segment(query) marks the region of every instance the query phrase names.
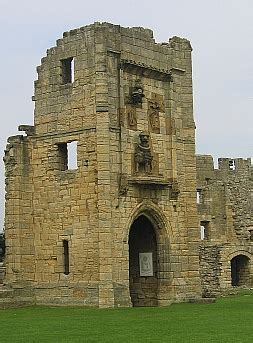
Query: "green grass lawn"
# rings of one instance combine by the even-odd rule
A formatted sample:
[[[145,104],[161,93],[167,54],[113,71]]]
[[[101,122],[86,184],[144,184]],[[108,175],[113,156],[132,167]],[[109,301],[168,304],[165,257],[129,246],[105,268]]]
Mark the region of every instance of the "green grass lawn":
[[[248,291],[240,295],[219,299],[216,303],[203,305],[199,304],[175,304],[165,308],[133,308],[111,309],[92,309],[77,307],[35,307],[0,310],[0,342],[6,342],[10,343],[17,342],[108,342],[202,342],[227,342],[231,343],[238,342],[253,342],[253,291]]]

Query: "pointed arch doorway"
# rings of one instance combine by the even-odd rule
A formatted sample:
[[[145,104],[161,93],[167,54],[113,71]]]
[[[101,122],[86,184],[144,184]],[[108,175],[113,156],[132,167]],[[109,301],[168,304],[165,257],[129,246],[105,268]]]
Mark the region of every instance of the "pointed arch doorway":
[[[130,228],[129,239],[129,279],[130,295],[133,306],[158,306],[158,276],[157,245],[157,241],[155,229],[151,221],[144,215],[140,215],[137,219],[136,218]]]

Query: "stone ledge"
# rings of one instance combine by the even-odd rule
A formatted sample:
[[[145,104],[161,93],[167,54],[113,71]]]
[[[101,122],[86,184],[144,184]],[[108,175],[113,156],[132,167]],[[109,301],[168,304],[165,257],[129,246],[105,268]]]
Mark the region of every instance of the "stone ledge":
[[[157,176],[133,176],[128,179],[128,182],[131,184],[150,185],[154,185],[162,187],[170,187],[172,186],[172,182],[170,180],[166,180],[165,178]]]

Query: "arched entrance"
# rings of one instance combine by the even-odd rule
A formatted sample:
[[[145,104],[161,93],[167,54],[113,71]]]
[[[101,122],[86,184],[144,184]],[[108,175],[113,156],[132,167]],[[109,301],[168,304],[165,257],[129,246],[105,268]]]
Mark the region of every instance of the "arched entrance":
[[[144,215],[140,215],[133,223],[130,229],[129,238],[129,283],[131,299],[133,306],[157,306],[158,304],[157,296],[158,290],[158,281],[157,274],[158,276],[157,259],[157,241],[154,227],[150,220]]]
[[[238,286],[249,285],[250,281],[250,266],[249,262],[250,260],[247,256],[243,255],[238,255],[231,259],[231,282],[232,286]]]

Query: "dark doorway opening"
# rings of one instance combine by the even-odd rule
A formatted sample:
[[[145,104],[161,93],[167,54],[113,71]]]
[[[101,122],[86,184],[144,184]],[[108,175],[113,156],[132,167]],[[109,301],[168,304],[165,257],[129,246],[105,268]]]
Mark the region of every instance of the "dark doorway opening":
[[[249,259],[247,256],[243,255],[238,255],[231,259],[231,282],[232,286],[240,286],[249,285],[250,279]]]
[[[157,306],[158,302],[157,298],[158,284],[157,275],[158,271],[157,264],[157,243],[155,230],[150,220],[142,214],[132,224],[129,235],[129,283],[131,299],[133,306]]]

